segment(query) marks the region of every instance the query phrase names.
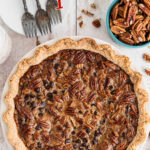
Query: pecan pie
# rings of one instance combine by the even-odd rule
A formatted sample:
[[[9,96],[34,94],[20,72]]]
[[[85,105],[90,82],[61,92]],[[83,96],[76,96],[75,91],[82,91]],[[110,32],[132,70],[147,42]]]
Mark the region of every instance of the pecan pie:
[[[128,58],[124,56],[120,56],[116,55],[109,45],[99,45],[92,39],[85,38],[80,40],[77,42],[70,39],[64,39],[51,46],[46,45],[38,49],[33,57],[21,61],[16,72],[10,80],[10,89],[5,98],[8,108],[7,112],[5,113],[4,118],[9,127],[8,138],[17,150],[91,150],[135,150],[137,146],[145,140],[145,124],[148,123],[149,119],[144,107],[147,100],[147,93],[143,90],[138,88],[142,77],[140,74],[130,69],[130,63]]]

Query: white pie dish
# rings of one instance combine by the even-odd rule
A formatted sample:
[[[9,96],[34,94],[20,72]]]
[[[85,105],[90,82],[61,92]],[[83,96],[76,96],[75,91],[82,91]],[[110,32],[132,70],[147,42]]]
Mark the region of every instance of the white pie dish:
[[[8,82],[9,78],[8,78],[5,85],[2,96],[1,107],[1,114],[3,114],[6,110],[6,106],[4,100],[4,96],[5,94],[8,90]],[[7,149],[9,150],[13,150],[13,148],[9,143],[7,139],[6,132],[7,134],[7,127],[4,122],[5,121],[1,120],[2,122],[2,126],[5,139],[6,142],[9,148]],[[33,49],[21,59],[21,60],[28,57],[32,56],[35,51],[37,48],[37,47]],[[59,40],[60,39],[56,39],[49,41],[41,45],[46,45],[44,44],[51,45],[55,43],[55,42]],[[96,39],[92,38],[99,44],[109,44],[105,42],[98,39]],[[150,130],[150,126],[148,124],[146,127],[146,132],[147,138]],[[144,143],[140,145],[139,145],[137,149],[138,150],[143,150]],[[79,37],[70,37],[74,40],[78,40],[85,37],[81,37],[81,36]],[[9,77],[16,71],[17,67],[17,64],[12,71]],[[120,55],[121,53],[121,52],[112,46],[113,49],[115,49],[117,54]],[[147,105],[147,110],[148,112],[148,108],[150,107],[150,102],[148,102]],[[144,83],[142,83],[141,87],[145,89],[146,89],[144,85]],[[150,110],[148,113],[150,114]]]

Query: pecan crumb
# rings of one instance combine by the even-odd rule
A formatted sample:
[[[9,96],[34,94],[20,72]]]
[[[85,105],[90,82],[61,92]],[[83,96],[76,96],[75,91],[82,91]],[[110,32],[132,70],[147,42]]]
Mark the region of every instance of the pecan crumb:
[[[144,54],[143,57],[145,61],[150,62],[150,55],[146,54]]]
[[[145,68],[145,73],[150,76],[150,70],[146,69]]]
[[[92,23],[94,27],[99,28],[101,25],[100,19],[95,19]]]
[[[95,3],[92,3],[91,6],[91,8],[96,9],[96,7]]]
[[[82,20],[79,24],[80,28],[82,28],[84,23],[83,22]]]
[[[76,19],[79,20],[83,19],[82,18],[82,16],[80,16]]]
[[[87,10],[83,9],[81,12],[86,15],[90,17],[94,16],[94,14]]]

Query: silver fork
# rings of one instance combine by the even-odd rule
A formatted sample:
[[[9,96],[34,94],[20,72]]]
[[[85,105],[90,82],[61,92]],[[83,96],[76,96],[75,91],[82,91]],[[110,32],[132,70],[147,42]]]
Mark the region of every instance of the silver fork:
[[[27,3],[26,5],[26,0],[23,0],[23,2],[25,13],[23,15],[21,21],[22,19],[22,24],[25,35],[27,38],[37,36],[37,29],[36,22],[34,16],[30,13],[28,12]]]
[[[42,35],[45,34],[49,33],[50,31],[51,33],[51,26],[49,18],[47,12],[41,8],[41,6],[39,0],[36,0],[37,5],[38,9],[35,16],[36,18],[37,25]]]
[[[47,10],[48,15],[51,21],[51,23],[56,24],[60,22],[62,22],[61,10],[60,12],[60,10],[56,10],[57,6],[58,8],[58,4],[57,0],[47,0],[46,8]]]

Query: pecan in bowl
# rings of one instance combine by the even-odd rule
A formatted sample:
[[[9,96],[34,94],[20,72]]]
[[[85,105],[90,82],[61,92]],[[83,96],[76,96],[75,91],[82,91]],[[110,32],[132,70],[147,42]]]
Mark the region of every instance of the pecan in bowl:
[[[148,45],[150,42],[149,33],[150,35],[150,27],[149,29],[150,23],[150,0],[143,0],[145,1],[139,0],[117,0],[113,2],[108,11],[107,16],[106,23],[107,21],[107,27],[110,34],[115,41],[124,46],[131,47],[142,47]]]

